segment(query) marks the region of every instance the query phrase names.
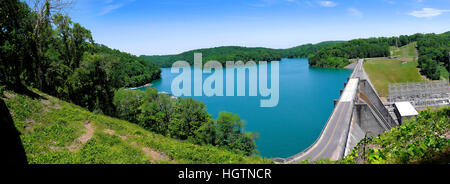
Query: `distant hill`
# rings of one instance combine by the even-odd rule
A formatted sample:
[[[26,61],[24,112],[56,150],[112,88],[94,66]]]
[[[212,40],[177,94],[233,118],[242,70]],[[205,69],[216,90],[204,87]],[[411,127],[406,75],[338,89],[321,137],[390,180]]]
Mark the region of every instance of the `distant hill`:
[[[390,49],[393,47],[399,48],[415,42],[417,42],[417,48],[419,56],[418,62],[421,74],[432,80],[438,80],[441,78],[448,78],[448,72],[450,69],[449,60],[450,44],[450,32],[439,34],[432,33],[426,34],[419,33],[411,35],[402,35],[398,37],[383,37],[351,40],[345,43],[335,44],[322,49],[312,54],[308,57],[310,66],[316,67],[333,68],[340,68],[349,64],[349,59],[363,58],[386,57],[391,56]],[[414,55],[413,51],[409,55]],[[409,49],[414,51],[414,48]]]
[[[215,60],[224,63],[227,61],[274,61],[279,60],[282,58],[301,58],[308,57],[308,55],[328,46],[333,45],[337,43],[342,43],[345,41],[328,41],[315,44],[307,44],[291,48],[285,49],[275,49],[259,47],[251,47],[229,46],[202,49],[198,49],[185,52],[175,55],[156,55],[150,56],[142,55],[139,57],[146,59],[155,63],[161,67],[170,67],[172,64],[174,62],[183,60],[193,64],[194,57],[194,53],[203,53],[203,61],[208,61]]]

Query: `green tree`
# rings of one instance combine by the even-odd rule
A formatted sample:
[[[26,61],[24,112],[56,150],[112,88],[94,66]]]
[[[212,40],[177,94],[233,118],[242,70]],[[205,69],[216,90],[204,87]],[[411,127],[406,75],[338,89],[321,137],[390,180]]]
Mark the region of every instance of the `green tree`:
[[[254,142],[256,135],[252,133],[246,133],[243,129],[244,125],[244,121],[242,121],[238,115],[228,112],[220,112],[218,117],[216,121],[217,126],[217,130],[216,135],[217,133],[216,145],[226,147],[233,150],[237,150],[244,151],[246,155],[250,155],[254,153],[256,149],[256,145]]]
[[[17,85],[21,84],[21,77],[26,70],[30,70],[30,66],[32,66],[29,51],[32,48],[31,41],[32,26],[27,23],[31,16],[26,4],[17,0],[2,0],[0,3],[0,72],[0,83],[9,83],[13,85]]]
[[[76,69],[70,79],[71,87],[71,92],[70,97],[75,101],[77,101],[86,106],[92,111],[96,111],[103,112],[107,114],[114,114],[114,107],[112,103],[115,89],[120,88],[118,76],[114,75],[113,71],[119,61],[117,58],[102,54],[86,54],[82,62],[80,67]]]
[[[159,95],[156,89],[150,88],[145,91],[143,99],[143,103],[139,109],[142,113],[139,116],[139,124],[145,128],[164,135],[169,135],[169,124],[175,116],[173,114],[174,109],[173,108],[174,104],[173,103],[168,95]]]
[[[199,101],[194,100],[191,98],[177,98],[176,113],[178,114],[178,118],[182,121],[182,125],[178,131],[173,133],[182,139],[186,139],[189,137],[196,137],[196,132],[202,125],[207,123],[211,117],[207,112],[205,104]]]
[[[138,123],[138,116],[141,112],[138,108],[143,105],[143,101],[144,91],[134,90],[118,89],[114,94],[114,96],[113,103],[116,108],[117,117],[134,123]]]

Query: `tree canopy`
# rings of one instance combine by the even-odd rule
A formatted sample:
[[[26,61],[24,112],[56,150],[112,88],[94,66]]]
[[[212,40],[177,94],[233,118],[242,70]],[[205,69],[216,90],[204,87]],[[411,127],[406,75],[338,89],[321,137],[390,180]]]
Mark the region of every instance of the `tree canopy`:
[[[145,91],[121,89],[115,92],[113,103],[117,107],[118,117],[137,124],[148,130],[167,136],[182,140],[187,140],[197,144],[208,144],[225,148],[230,150],[234,150],[245,154],[250,155],[256,152],[256,145],[254,140],[257,138],[257,134],[244,131],[244,122],[238,115],[227,112],[221,112],[216,120],[212,119],[211,115],[207,113],[205,104],[191,98],[181,98],[183,97],[174,98],[167,94],[158,94],[157,89],[149,88]]]
[[[429,34],[423,35],[422,39],[418,39],[417,46],[419,53],[419,66],[421,69],[421,73],[431,79],[436,80],[440,79],[441,74],[440,73],[440,68],[447,69],[445,70],[450,71],[449,65],[450,45],[449,46],[450,40],[450,32],[449,32],[438,35],[439,34]]]
[[[1,28],[0,35],[0,82],[14,87],[26,85],[37,88],[45,92],[63,99],[69,100],[90,110],[95,110],[109,114],[114,114],[114,108],[112,102],[114,91],[122,87],[130,87],[144,85],[160,77],[160,69],[155,64],[138,57],[95,43],[89,30],[74,22],[67,16],[52,10],[57,6],[52,4],[53,1],[44,1],[39,11],[30,9],[26,3],[18,0],[5,0],[0,2],[0,24]]]
[[[172,63],[179,61],[186,61],[193,65],[194,62],[194,53],[203,53],[203,62],[212,61],[212,60],[221,62],[223,64],[227,61],[242,61],[246,62],[251,60],[252,61],[278,61],[283,58],[303,58],[308,56],[309,54],[327,46],[332,45],[336,43],[341,43],[338,41],[330,41],[316,44],[308,44],[287,49],[272,49],[259,47],[255,48],[242,47],[234,46],[228,46],[204,49],[200,49],[189,51],[176,55],[150,56],[139,56],[155,63],[161,67],[171,67]]]
[[[439,80],[441,76],[440,71],[445,70],[450,71],[449,64],[450,44],[449,46],[450,36],[450,31],[442,34],[420,34],[420,33],[408,36],[406,35],[402,35],[398,37],[386,37],[352,40],[348,42],[332,45],[322,49],[317,52],[313,53],[309,56],[309,62],[311,66],[324,67],[343,67],[349,64],[348,59],[359,58],[384,57],[390,56],[390,46],[401,47],[416,41],[419,55],[418,61],[421,74],[432,80]]]

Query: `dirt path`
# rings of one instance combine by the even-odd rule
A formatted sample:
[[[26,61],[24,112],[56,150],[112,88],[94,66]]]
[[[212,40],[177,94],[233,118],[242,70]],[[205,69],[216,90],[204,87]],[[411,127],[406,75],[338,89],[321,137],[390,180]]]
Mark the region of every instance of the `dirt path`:
[[[94,133],[94,128],[90,122],[88,121],[84,121],[84,126],[86,130],[86,133],[81,135],[78,139],[78,141],[79,141],[83,144],[84,144],[91,139]]]
[[[133,146],[141,149],[141,151],[143,151],[147,157],[151,157],[150,161],[152,162],[163,161],[168,161],[172,162],[172,161],[169,157],[164,154],[157,151],[152,150],[147,147],[143,147],[139,146],[136,142],[131,142],[132,147]]]
[[[153,150],[150,150],[150,149],[146,147],[142,147],[141,150],[147,155],[145,156],[149,156],[151,157],[151,161],[158,161],[169,160],[167,156],[163,154]]]
[[[78,150],[82,148],[84,144],[86,144],[93,136],[95,129],[95,128],[90,122],[86,120],[86,121],[82,122],[84,123],[85,131],[87,131],[83,134],[74,142],[69,146],[66,148],[73,152]]]

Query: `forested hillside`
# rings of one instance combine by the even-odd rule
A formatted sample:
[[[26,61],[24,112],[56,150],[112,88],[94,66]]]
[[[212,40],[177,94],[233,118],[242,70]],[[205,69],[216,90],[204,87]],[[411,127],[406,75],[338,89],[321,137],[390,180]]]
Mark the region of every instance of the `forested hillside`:
[[[340,41],[323,42],[315,45],[309,44],[287,49],[250,48],[233,46],[231,47],[219,47],[215,48],[194,50],[175,55],[151,56],[139,56],[153,62],[162,67],[170,67],[173,62],[182,60],[187,61],[192,64],[193,62],[194,53],[203,53],[203,61],[215,60],[224,63],[227,61],[270,61],[279,60],[282,58],[303,58],[308,57],[310,65],[314,67],[337,68],[341,68],[350,64],[349,59],[362,58],[385,57],[391,56],[390,47],[401,47],[414,42],[418,42],[417,47],[419,54],[419,68],[421,68],[421,73],[430,79],[436,80],[440,78],[441,71],[448,73],[449,69],[449,58],[450,47],[449,43],[450,31],[442,34],[426,34],[402,35],[398,37],[385,37],[362,39],[357,39],[346,42]]]
[[[356,40],[352,40],[348,42],[334,45],[330,46],[310,55],[309,57],[309,62],[311,66],[322,67],[342,68],[350,64],[348,59],[357,58],[378,57],[382,57],[389,56],[390,52],[388,43],[388,40],[380,39],[358,39]]]
[[[210,60],[218,61],[224,63],[227,61],[272,61],[278,61],[282,58],[305,58],[311,53],[315,52],[322,48],[338,43],[341,41],[331,41],[315,44],[308,44],[286,49],[255,48],[232,46],[219,47],[206,49],[200,49],[189,51],[176,55],[150,56],[139,56],[153,62],[162,67],[171,67],[172,63],[179,61],[186,61],[193,64],[194,57],[194,53],[202,53],[203,57],[203,62],[212,61]]]
[[[70,17],[64,15],[54,8],[64,6],[60,4],[50,4],[50,1],[39,1],[33,10],[26,3],[16,0],[1,0],[0,23],[1,28],[0,35],[0,83],[12,88],[19,88],[24,85],[34,87],[52,95],[85,107],[92,111],[102,112],[108,114],[114,114],[114,108],[112,102],[114,92],[117,88],[144,85],[160,77],[160,69],[154,64],[132,55],[108,48],[94,42],[90,31],[78,24],[71,21]]]
[[[337,44],[324,48],[317,52],[312,54],[308,57],[311,66],[324,67],[343,67],[350,63],[347,59],[359,58],[385,57],[390,56],[390,46],[401,47],[414,42],[417,42],[417,47],[419,54],[419,68],[421,69],[421,73],[430,79],[436,80],[440,79],[441,72],[449,72],[449,57],[450,47],[449,43],[450,39],[450,31],[442,34],[420,34],[420,33],[409,36],[405,35],[398,37],[385,37],[353,40],[348,42]]]
[[[450,58],[449,60],[450,54],[450,31],[442,34],[428,34],[424,35],[422,39],[418,39],[417,46],[419,54],[419,66],[421,69],[421,73],[431,79],[435,80],[440,79],[441,73],[450,71]]]
[[[29,89],[36,89],[56,97],[79,105],[96,114],[104,114],[130,121],[149,131],[192,144],[214,146],[243,155],[252,155],[256,153],[256,146],[255,141],[257,134],[244,131],[244,124],[238,115],[226,112],[220,113],[216,121],[207,112],[204,103],[188,98],[173,98],[166,94],[160,94],[153,88],[145,92],[129,90],[123,88],[144,85],[160,77],[160,68],[153,63],[127,53],[111,49],[105,46],[94,42],[90,31],[76,23],[53,7],[60,7],[59,1],[37,1],[34,7],[41,7],[37,9],[30,9],[26,3],[16,0],[6,0],[0,2],[1,25],[0,38],[0,91],[9,91],[12,95],[20,94],[19,102],[10,105],[6,111],[12,112],[13,116],[21,114],[21,122],[31,119],[35,122],[35,118],[28,117],[30,108],[36,108],[37,103],[29,104],[29,99],[41,98]],[[46,131],[67,131],[59,126],[66,126],[66,121],[81,111],[68,110],[64,116],[51,116],[39,120],[38,124],[49,124],[40,132],[44,135]],[[51,105],[45,100],[39,109],[47,112]],[[110,140],[100,139],[98,143],[86,144],[81,150],[87,146],[98,146]],[[41,140],[32,138],[28,144],[42,144]],[[69,127],[68,133],[79,132],[78,127]],[[53,157],[44,153],[43,157]],[[72,156],[65,151],[66,156]],[[32,126],[23,124],[18,126]],[[107,120],[102,117],[100,121]],[[76,157],[82,158],[83,154]],[[52,159],[47,163],[53,163]]]

